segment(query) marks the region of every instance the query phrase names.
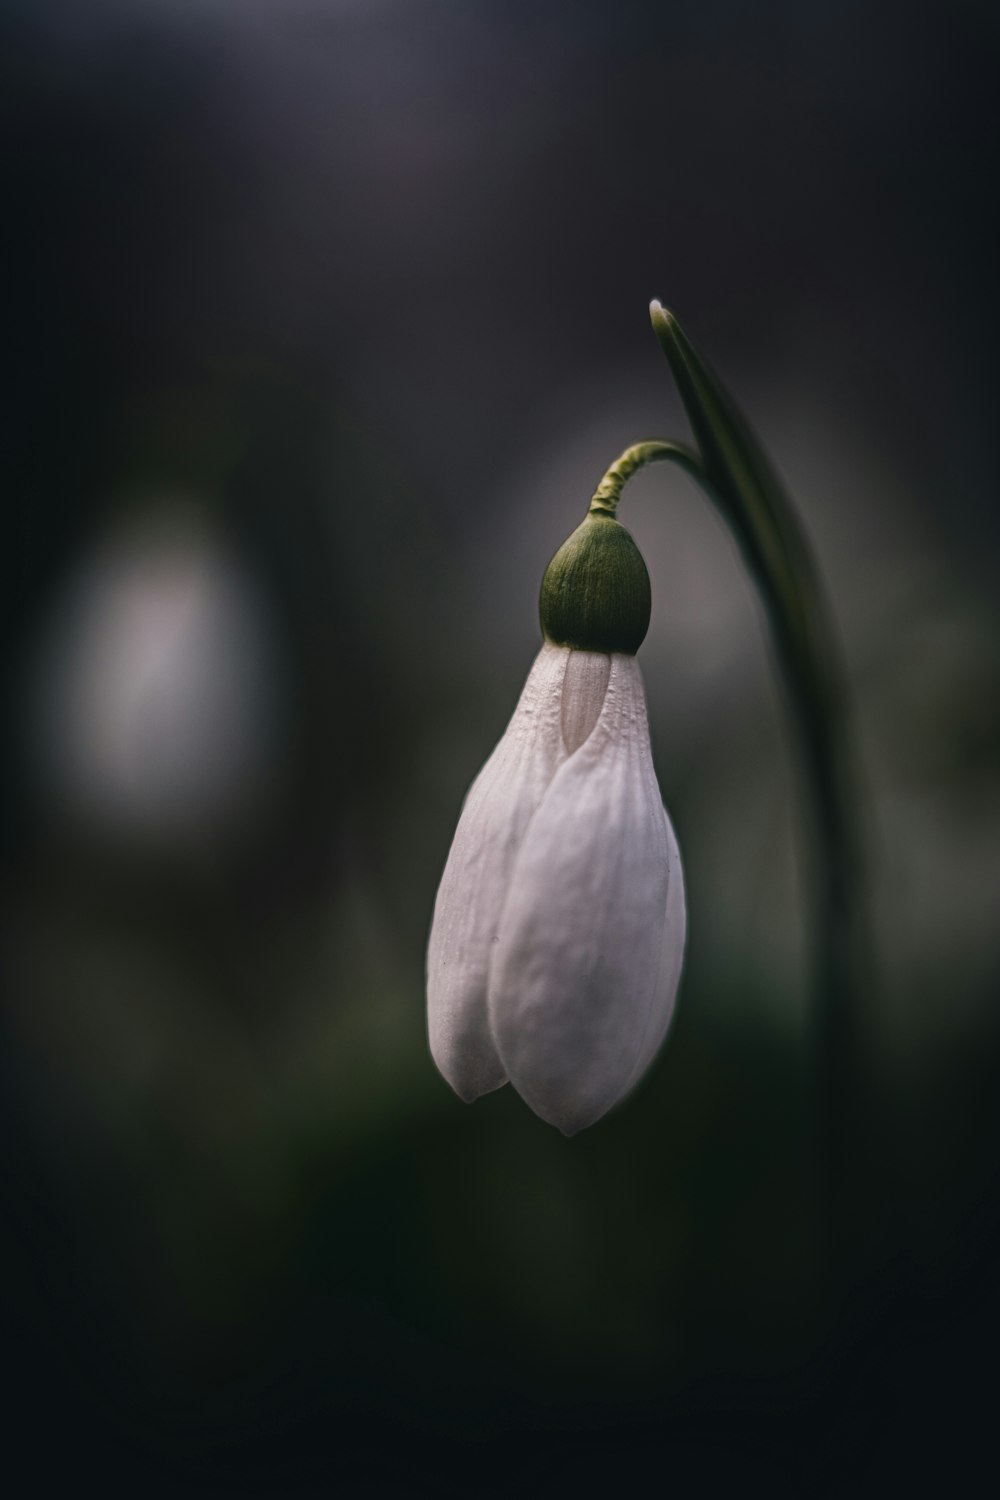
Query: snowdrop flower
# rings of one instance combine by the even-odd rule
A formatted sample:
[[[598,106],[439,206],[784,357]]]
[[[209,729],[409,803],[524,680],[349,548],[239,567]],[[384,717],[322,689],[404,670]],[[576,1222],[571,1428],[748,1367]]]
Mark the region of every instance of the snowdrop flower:
[[[467,795],[436,900],[427,962],[429,1042],[438,1069],[467,1103],[509,1081],[536,1113],[569,1136],[596,1121],[626,1095],[646,1071],[666,1036],[674,1007],[685,942],[685,895],[677,843],[654,774],[642,676],[634,655],[649,626],[650,598],[646,568],[631,535],[595,500],[593,509],[551,561],[542,584],[541,619],[545,639],[506,732]]]

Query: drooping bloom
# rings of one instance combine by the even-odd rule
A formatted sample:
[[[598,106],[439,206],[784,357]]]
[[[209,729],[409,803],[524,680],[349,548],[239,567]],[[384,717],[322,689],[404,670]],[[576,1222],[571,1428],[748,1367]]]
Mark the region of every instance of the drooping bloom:
[[[677,845],[653,770],[644,687],[634,652],[648,624],[648,578],[629,534],[610,518],[591,515],[553,560],[543,585],[542,616],[546,637],[507,730],[468,793],[437,896],[428,953],[428,1014],[431,1051],[443,1076],[467,1102],[509,1081],[536,1113],[569,1135],[594,1122],[623,1097],[644,1073],[664,1040],[674,1007],[686,935],[684,885]],[[594,592],[597,576],[620,606],[623,556],[625,585],[645,582],[621,616]],[[581,649],[565,637],[605,643],[608,649]]]

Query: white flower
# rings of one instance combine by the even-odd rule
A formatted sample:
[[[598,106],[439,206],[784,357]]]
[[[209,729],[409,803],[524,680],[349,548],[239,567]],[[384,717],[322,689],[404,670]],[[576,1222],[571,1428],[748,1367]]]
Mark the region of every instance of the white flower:
[[[437,896],[428,952],[428,1014],[431,1051],[441,1072],[463,1100],[470,1101],[510,1081],[534,1112],[569,1135],[593,1123],[623,1097],[642,1076],[665,1038],[674,1006],[686,938],[684,886],[678,847],[654,777],[642,676],[634,655],[577,650],[544,643],[505,734],[468,793]]]

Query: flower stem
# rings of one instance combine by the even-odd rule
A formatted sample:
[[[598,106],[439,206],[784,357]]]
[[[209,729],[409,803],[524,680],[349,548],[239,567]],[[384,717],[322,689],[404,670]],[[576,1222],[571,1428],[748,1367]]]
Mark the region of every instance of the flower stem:
[[[595,491],[589,506],[589,512],[607,514],[614,518],[624,484],[640,469],[651,463],[659,461],[673,461],[697,478],[702,472],[697,454],[679,444],[660,441],[647,441],[632,445],[621,454],[609,468]]]
[[[828,1215],[837,1214],[864,1139],[861,1038],[858,1009],[865,949],[861,837],[856,819],[860,806],[846,728],[846,701],[836,637],[815,564],[795,511],[743,415],[684,335],[672,314],[653,302],[650,316],[689,415],[699,452],[666,441],[632,445],[610,467],[594,495],[590,509],[614,515],[625,482],[649,462],[673,461],[694,478],[727,523],[758,591],[768,619],[777,663],[797,732],[813,835],[808,865],[814,895],[815,1002],[813,1024],[816,1058],[817,1143]]]

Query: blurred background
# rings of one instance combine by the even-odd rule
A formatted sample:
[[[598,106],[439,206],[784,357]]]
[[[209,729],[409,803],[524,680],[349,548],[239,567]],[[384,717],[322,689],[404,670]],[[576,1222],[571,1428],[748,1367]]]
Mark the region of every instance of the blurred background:
[[[1000,1334],[996,1278],[1000,928],[1000,526],[991,443],[997,400],[994,208],[1000,23],[982,0],[894,3],[443,0],[5,0],[2,163],[6,212],[3,988],[0,1003],[0,1268],[5,1450],[38,1487],[88,1473],[110,1494],[629,1495],[651,1479],[710,1495],[736,1480],[795,1495],[879,1494],[900,1480],[960,1483],[988,1442],[993,1399],[982,1369]],[[691,919],[687,969],[672,1039],[635,1097],[592,1130],[566,1142],[505,1089],[467,1109],[437,1076],[425,1046],[422,963],[434,894],[466,787],[504,728],[538,644],[537,585],[610,460],[632,440],[688,433],[646,310],[661,297],[738,396],[795,496],[828,586],[853,696],[876,964],[863,989],[869,1130],[833,1233],[816,1209],[803,814],[792,744],[756,600],[724,528],[680,472],[643,473],[622,508],[653,576],[654,620],[643,653],[658,774],[685,853]]]

